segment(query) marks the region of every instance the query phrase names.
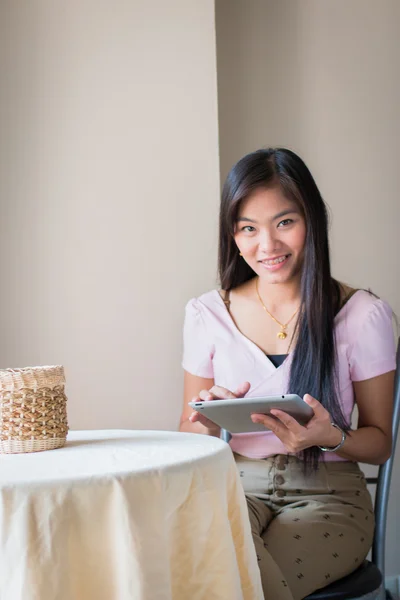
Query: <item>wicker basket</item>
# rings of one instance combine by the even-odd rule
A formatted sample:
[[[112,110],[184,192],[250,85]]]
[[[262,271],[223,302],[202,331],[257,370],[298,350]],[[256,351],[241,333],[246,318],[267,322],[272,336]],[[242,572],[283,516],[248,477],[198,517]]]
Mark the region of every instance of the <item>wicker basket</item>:
[[[58,448],[65,444],[68,428],[66,406],[67,399],[64,392],[65,380],[63,366],[45,366],[17,369],[10,369],[0,370],[0,453],[14,453],[33,452]]]

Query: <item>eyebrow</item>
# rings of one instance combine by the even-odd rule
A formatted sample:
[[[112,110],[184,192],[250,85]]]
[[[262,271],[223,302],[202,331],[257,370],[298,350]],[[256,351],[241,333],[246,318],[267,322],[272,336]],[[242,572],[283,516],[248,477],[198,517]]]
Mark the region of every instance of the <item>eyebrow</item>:
[[[246,221],[246,222],[257,223],[256,221],[249,218],[243,217],[239,217],[238,219],[237,217],[237,222]]]
[[[273,217],[272,220],[276,220],[281,218],[290,214],[298,214],[298,210],[294,209],[289,209],[282,211]],[[257,223],[258,222],[254,220],[243,216],[244,217],[239,217],[236,222],[242,222],[244,221],[253,223]]]

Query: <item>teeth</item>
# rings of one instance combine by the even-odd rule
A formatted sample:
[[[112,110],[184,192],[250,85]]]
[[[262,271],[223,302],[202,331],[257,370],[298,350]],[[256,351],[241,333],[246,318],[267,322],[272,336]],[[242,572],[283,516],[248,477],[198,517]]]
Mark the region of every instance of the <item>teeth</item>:
[[[283,256],[283,257],[273,260],[269,261],[265,261],[264,260],[265,264],[270,265],[278,264],[284,261],[287,257],[288,256]]]

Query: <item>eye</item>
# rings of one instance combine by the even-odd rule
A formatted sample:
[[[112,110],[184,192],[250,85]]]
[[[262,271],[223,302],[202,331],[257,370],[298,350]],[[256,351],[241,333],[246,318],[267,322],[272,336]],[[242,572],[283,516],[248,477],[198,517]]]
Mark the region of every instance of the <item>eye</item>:
[[[252,226],[243,226],[245,227],[241,228],[241,231],[245,231],[251,233],[255,231],[255,228]]]
[[[291,219],[286,219],[282,221],[278,224],[278,227],[283,227],[285,226],[293,223],[293,220]]]

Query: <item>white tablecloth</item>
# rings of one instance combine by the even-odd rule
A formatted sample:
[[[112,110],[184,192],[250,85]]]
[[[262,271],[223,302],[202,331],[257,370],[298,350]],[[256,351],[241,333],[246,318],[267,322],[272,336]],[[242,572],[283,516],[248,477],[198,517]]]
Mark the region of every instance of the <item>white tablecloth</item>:
[[[70,432],[65,448],[40,453],[0,456],[1,513],[0,518],[0,600],[258,600],[263,598],[256,556],[252,541],[244,495],[230,448],[222,441],[211,437],[182,433],[119,430]]]

